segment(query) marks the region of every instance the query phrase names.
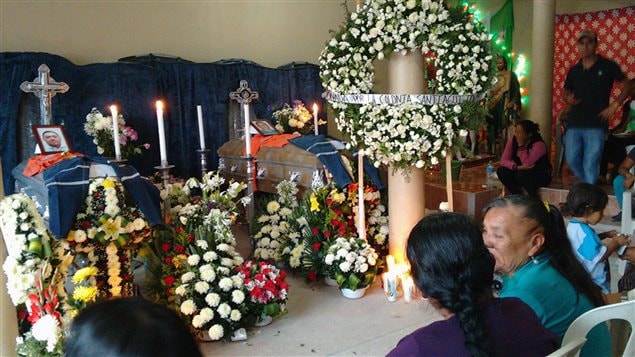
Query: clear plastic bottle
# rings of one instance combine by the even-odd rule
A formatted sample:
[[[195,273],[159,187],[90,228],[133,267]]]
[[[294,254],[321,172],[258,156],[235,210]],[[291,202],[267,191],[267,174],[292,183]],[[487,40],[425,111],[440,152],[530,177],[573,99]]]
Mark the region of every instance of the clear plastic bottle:
[[[486,184],[487,188],[492,188],[494,187],[495,175],[495,168],[492,161],[489,161],[487,166],[486,167]]]

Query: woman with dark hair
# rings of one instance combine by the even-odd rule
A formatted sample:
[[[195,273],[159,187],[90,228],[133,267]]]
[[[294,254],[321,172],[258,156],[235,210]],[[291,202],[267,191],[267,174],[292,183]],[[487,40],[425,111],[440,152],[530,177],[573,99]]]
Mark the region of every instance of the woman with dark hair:
[[[483,243],[479,227],[467,216],[454,213],[440,213],[425,217],[411,231],[407,244],[407,256],[415,284],[423,296],[445,319],[419,329],[401,340],[388,356],[499,356],[506,355],[529,356],[543,356],[557,349],[559,344],[557,337],[542,326],[533,311],[517,298],[496,299],[492,295],[494,260]]]
[[[544,326],[562,338],[570,325],[579,315],[605,304],[600,290],[574,255],[571,245],[568,239],[562,216],[556,207],[529,196],[513,195],[491,201],[484,209],[483,238],[485,244],[496,260],[495,270],[502,276],[502,287],[500,297],[518,297],[533,309]],[[606,326],[602,325],[591,330],[582,351],[583,356],[601,356],[610,355],[611,347],[611,340]]]
[[[525,190],[528,195],[538,198],[538,189],[548,185],[551,181],[551,165],[548,158],[546,145],[539,132],[539,125],[529,120],[522,120],[515,125],[515,129],[514,136],[507,143],[504,151],[501,157],[500,166],[497,171],[498,178],[502,182],[509,194],[524,194]]]
[[[201,354],[195,341],[185,324],[175,312],[165,307],[139,297],[117,298],[93,304],[84,309],[72,322],[69,333],[64,343],[65,357],[105,356],[132,357],[182,356],[189,357],[200,357]]]

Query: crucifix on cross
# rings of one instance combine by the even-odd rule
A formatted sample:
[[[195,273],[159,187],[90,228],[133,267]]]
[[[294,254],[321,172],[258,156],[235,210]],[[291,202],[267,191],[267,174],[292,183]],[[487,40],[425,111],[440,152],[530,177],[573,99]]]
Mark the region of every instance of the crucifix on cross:
[[[58,93],[65,93],[70,88],[65,82],[56,82],[50,75],[50,70],[47,65],[43,64],[38,69],[38,77],[31,82],[25,81],[20,86],[21,90],[28,93],[34,93],[40,100],[40,108],[41,124],[48,125],[52,122],[51,98]]]

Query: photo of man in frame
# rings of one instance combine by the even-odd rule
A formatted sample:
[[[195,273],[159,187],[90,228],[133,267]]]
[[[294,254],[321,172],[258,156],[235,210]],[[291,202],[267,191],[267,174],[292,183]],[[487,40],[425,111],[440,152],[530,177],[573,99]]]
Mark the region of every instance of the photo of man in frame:
[[[32,129],[36,138],[39,148],[42,153],[51,153],[69,151],[70,147],[69,141],[63,126],[59,125],[33,125]]]

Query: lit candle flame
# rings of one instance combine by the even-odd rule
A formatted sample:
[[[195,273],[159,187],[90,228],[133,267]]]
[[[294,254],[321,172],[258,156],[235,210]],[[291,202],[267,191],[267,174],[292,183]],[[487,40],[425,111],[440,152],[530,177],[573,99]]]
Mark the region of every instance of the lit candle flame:
[[[161,100],[157,100],[159,101],[156,101],[156,109],[159,110],[163,110],[164,108],[163,102]]]

